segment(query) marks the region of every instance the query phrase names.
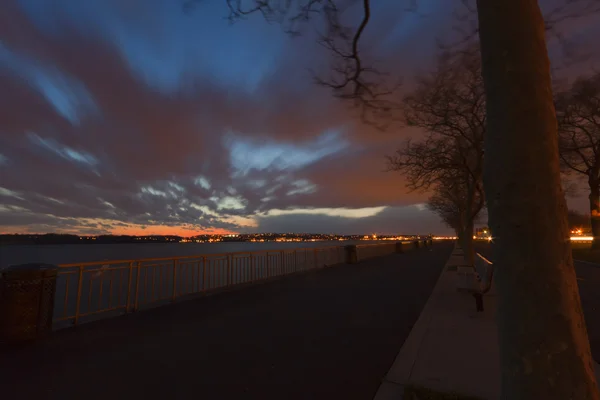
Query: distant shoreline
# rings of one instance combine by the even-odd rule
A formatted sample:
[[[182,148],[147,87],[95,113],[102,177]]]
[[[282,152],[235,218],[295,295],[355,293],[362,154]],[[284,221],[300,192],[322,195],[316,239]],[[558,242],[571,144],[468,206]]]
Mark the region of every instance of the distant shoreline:
[[[82,236],[66,234],[0,234],[0,246],[64,245],[87,244],[119,244],[196,243],[245,243],[268,242],[294,242],[298,243],[307,242],[365,240],[409,240],[418,237],[418,235],[342,235],[320,234],[268,233],[260,234],[201,235],[190,237],[153,235],[143,236],[120,236],[116,235]]]
[[[118,241],[112,242],[108,241],[104,242],[90,241],[66,242],[56,242],[52,243],[36,242],[6,242],[0,241],[0,246],[20,246],[33,245],[37,246],[42,245],[88,245],[92,244],[96,245],[111,244],[120,244],[124,245],[131,244],[171,244],[175,243],[180,244],[206,244],[229,243],[257,243],[249,240],[236,240],[218,241],[210,242],[206,241],[198,242],[187,242],[165,241],[152,241],[142,241],[122,242]],[[332,241],[327,239],[322,239],[318,240],[307,240],[289,241],[285,243],[294,243],[317,242],[324,241],[322,242]],[[281,243],[281,241],[273,240],[266,240],[260,243]],[[357,239],[343,239],[337,241],[351,241]]]

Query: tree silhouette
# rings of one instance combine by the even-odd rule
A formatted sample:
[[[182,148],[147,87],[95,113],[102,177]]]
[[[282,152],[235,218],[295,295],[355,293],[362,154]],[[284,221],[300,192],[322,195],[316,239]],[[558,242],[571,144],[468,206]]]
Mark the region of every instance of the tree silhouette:
[[[483,144],[486,127],[485,100],[479,53],[475,51],[464,51],[456,54],[444,53],[440,58],[436,69],[432,74],[420,77],[417,82],[417,89],[404,99],[404,118],[407,125],[421,128],[426,133],[423,139],[417,141],[407,140],[401,148],[396,151],[395,155],[388,157],[389,168],[404,173],[407,178],[408,187],[413,190],[435,188],[434,205],[438,205],[442,202],[441,194],[451,197],[450,203],[459,208],[460,222],[453,222],[464,251],[466,262],[472,264],[474,260],[473,235],[475,219],[484,205],[484,198],[482,178],[483,170]],[[456,193],[459,189],[465,193]]]
[[[560,154],[563,167],[568,172],[572,172],[585,176],[590,193],[589,201],[592,233],[594,237],[592,248],[600,249],[600,73],[596,73],[590,76],[576,80],[569,90],[556,94],[556,104],[559,133]]]
[[[436,186],[431,197],[427,200],[427,207],[433,212],[440,216],[444,223],[455,231],[457,236],[464,242],[463,235],[471,233],[470,242],[472,241],[473,233],[471,228],[464,226],[470,222],[476,222],[480,213],[478,213],[471,218],[473,210],[468,210],[469,199],[467,197],[468,190],[466,182],[460,180],[460,176],[454,177],[449,176],[447,180],[441,180]],[[483,193],[477,192],[475,202],[479,204],[483,204],[483,199],[478,197]],[[472,263],[472,258],[467,258],[468,261]]]

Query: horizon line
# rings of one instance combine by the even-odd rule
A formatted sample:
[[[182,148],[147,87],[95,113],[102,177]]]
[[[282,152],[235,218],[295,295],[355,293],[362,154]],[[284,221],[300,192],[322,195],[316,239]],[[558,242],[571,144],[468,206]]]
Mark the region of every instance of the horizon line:
[[[33,236],[52,235],[76,236],[81,237],[98,237],[103,236],[148,237],[154,236],[173,237],[178,237],[185,238],[199,236],[229,236],[231,237],[247,235],[281,235],[285,234],[302,235],[318,235],[341,236],[408,236],[431,235],[437,235],[439,234],[429,233],[425,234],[421,233],[406,234],[394,233],[368,233],[370,234],[358,233],[347,234],[337,233],[309,232],[260,232],[238,233],[215,233],[197,234],[189,236],[185,236],[170,234],[147,234],[143,235],[117,234],[108,233],[104,234],[81,234],[69,233],[47,232],[45,233],[0,233],[0,236],[5,235]],[[438,235],[441,236],[449,236],[447,235]]]

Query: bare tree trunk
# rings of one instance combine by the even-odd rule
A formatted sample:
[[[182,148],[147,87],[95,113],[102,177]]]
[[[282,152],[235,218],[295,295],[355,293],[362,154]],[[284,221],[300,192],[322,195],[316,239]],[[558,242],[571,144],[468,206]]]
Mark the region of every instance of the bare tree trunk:
[[[464,258],[466,265],[474,266],[475,253],[474,250],[474,241],[473,237],[474,231],[474,225],[472,221],[467,224],[465,229],[463,250],[464,252]]]
[[[465,263],[468,265],[474,266],[474,259],[475,259],[473,238],[474,230],[474,211],[473,213],[475,198],[475,186],[471,178],[467,175],[467,179],[469,183],[467,188],[468,192],[466,211],[464,217],[463,225],[465,229],[464,257]]]
[[[459,229],[458,231],[457,229],[458,235],[458,243],[463,251],[464,253],[465,241],[465,237],[464,239],[465,234],[463,229]]]
[[[463,251],[463,257],[465,265],[473,265],[470,260],[473,259],[471,255],[473,251],[472,240],[472,226],[470,232],[468,222],[466,219],[466,213],[460,216],[461,226],[457,229],[459,242],[460,246]]]
[[[576,399],[600,399],[594,373],[586,327],[582,312],[570,246],[566,203],[560,180],[556,121],[551,88],[549,61],[546,48],[544,22],[536,0],[477,0],[484,79],[487,99],[487,128],[485,140],[484,181],[491,229],[494,239],[494,255],[497,266],[496,282],[499,296],[498,321],[502,374],[502,399],[513,400],[538,399],[553,400]]]
[[[592,234],[594,238],[592,245],[592,249],[596,250],[600,248],[600,187],[598,182],[590,182],[590,186],[591,190],[589,198],[590,200],[590,210],[591,222]]]

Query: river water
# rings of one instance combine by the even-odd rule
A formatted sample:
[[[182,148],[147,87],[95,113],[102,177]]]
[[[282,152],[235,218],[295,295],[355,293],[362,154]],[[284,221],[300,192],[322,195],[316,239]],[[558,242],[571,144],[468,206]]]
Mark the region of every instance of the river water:
[[[57,264],[111,260],[123,260],[147,258],[154,258],[188,256],[234,252],[269,250],[277,250],[297,248],[339,246],[358,243],[363,244],[375,243],[368,241],[319,241],[317,242],[230,242],[208,243],[146,243],[124,244],[82,244],[50,245],[8,245],[0,246],[0,269],[12,265],[34,262]]]

